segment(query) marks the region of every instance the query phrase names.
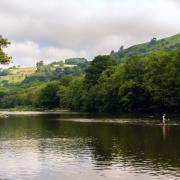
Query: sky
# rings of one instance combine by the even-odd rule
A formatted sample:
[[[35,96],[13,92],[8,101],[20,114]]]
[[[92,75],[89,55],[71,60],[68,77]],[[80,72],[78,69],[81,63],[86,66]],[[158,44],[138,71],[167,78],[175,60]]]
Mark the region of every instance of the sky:
[[[117,51],[122,44],[126,48],[132,45],[148,41],[154,37],[158,39],[180,33],[180,0],[96,0],[14,0],[0,0],[0,34],[4,37],[8,38],[11,44],[5,51],[12,57],[12,61],[11,65],[34,66],[36,62],[42,60],[46,63],[54,61],[62,60],[73,57],[84,57],[91,61],[97,54],[108,54],[112,50]]]

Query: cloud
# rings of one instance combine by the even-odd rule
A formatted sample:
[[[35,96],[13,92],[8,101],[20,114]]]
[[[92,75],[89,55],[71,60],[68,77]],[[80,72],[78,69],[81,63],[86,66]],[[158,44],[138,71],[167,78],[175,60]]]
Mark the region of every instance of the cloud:
[[[116,50],[122,45],[126,47],[134,44],[143,42],[155,37],[159,38],[179,33],[180,29],[180,5],[179,0],[143,0],[139,1],[133,0],[77,0],[48,0],[44,1],[26,0],[0,0],[0,20],[1,24],[0,29],[0,33],[12,41],[11,47],[7,50],[14,58],[14,63],[24,65],[33,65],[37,59],[45,59],[46,62],[61,58],[76,56],[83,56],[90,58],[98,54],[105,54],[109,52],[113,49]]]
[[[32,41],[26,41],[24,42],[12,42],[11,46],[7,49],[5,51],[10,54],[13,57],[12,62],[13,64],[25,66],[33,66],[35,65],[37,61],[43,60],[46,63],[53,62],[51,61],[65,60],[66,58],[79,57],[84,57],[87,55],[86,52],[82,51],[74,51],[70,49],[61,49],[51,46],[41,47],[36,43]]]

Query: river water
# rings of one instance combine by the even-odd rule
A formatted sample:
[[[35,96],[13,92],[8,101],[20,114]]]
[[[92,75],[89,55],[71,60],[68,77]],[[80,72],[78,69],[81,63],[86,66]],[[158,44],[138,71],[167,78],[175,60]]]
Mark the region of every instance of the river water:
[[[180,126],[178,122],[172,121],[166,126],[161,126],[158,119],[129,118],[81,115],[67,114],[23,114],[10,115],[7,119],[0,118],[0,179],[24,179],[75,180],[140,180],[161,179],[165,180],[180,179]]]

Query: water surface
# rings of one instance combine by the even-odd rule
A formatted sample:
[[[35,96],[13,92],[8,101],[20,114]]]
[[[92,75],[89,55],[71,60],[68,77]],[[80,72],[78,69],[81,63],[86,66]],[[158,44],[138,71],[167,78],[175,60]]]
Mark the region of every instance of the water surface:
[[[111,117],[106,117],[75,114],[70,115],[67,113],[63,115],[55,113],[47,114],[26,114],[22,115],[18,114],[12,115],[5,119],[0,118],[0,179],[53,179],[70,180],[68,179],[87,180],[112,180],[116,179],[120,180],[163,179],[180,179],[180,127],[178,121],[172,121],[166,126],[161,126],[158,119],[129,118]]]

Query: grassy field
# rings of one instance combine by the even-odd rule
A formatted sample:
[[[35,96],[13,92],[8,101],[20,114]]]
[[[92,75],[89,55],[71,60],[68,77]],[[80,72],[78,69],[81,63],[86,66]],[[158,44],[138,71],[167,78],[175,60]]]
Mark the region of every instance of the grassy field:
[[[0,85],[2,85],[8,83],[8,84],[21,82],[22,81],[28,76],[32,74],[36,71],[36,68],[34,67],[24,67],[26,68],[22,68],[10,69],[10,71],[9,75],[4,76],[0,76]]]
[[[25,74],[14,74],[14,75],[0,76],[0,83],[6,83],[7,80],[8,82],[9,83],[16,83],[20,82],[24,80],[26,76]]]
[[[179,34],[166,38],[158,40],[154,43],[149,42],[133,46],[128,49],[132,51],[131,52],[143,53],[144,50],[144,53],[148,52],[152,52],[152,51],[164,49],[169,48],[180,43],[180,34]]]
[[[10,68],[9,71],[8,75],[4,76],[0,76],[0,86],[5,86],[7,84],[15,84],[21,82],[27,77],[31,75],[36,72],[36,67],[24,67],[22,68]],[[69,68],[76,66],[76,65],[63,64],[62,68],[71,67]],[[51,67],[51,70],[55,70],[56,66],[57,65],[55,65]],[[43,66],[47,66],[49,65],[45,65]],[[58,64],[57,66],[59,66]]]
[[[160,40],[156,39],[154,40],[156,41],[152,41],[152,40],[148,42],[132,46],[128,48],[123,50],[124,51],[119,51],[112,54],[111,55],[112,58],[119,62],[123,62],[124,59],[130,56],[143,55],[149,54],[155,51],[162,50],[169,50],[173,49],[178,48],[180,47],[180,34],[178,34],[167,38],[159,39]]]
[[[75,67],[77,65],[65,64],[64,63],[64,67]]]
[[[36,70],[36,68],[34,67],[25,67],[21,68],[11,69],[11,74],[15,75],[13,74],[17,75],[15,74],[19,74],[23,75],[21,74],[25,75],[34,73]]]

